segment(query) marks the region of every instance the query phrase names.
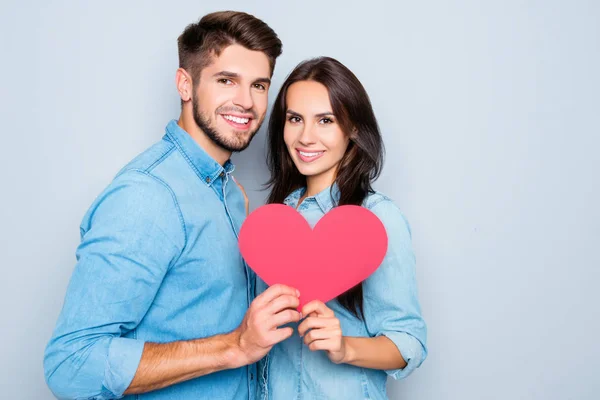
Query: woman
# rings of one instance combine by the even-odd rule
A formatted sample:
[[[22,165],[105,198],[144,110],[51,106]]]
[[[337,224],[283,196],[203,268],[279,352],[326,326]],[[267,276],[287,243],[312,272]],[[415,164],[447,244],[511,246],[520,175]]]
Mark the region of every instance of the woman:
[[[259,364],[259,399],[386,399],[386,377],[403,378],[420,365],[426,356],[426,326],[420,314],[415,277],[415,262],[408,225],[401,213],[390,199],[372,189],[371,184],[379,174],[383,157],[382,139],[367,93],[353,73],[336,60],[329,58],[307,60],[296,67],[284,83],[275,101],[269,125],[268,140],[268,165],[271,173],[269,203],[284,203],[297,209],[313,227],[323,215],[338,205],[361,205],[371,210],[384,223],[388,236],[388,251],[382,265],[365,281],[327,304],[317,301],[306,304],[301,311],[304,318],[297,326],[292,337],[276,345]],[[257,279],[257,294],[266,289],[266,283]]]

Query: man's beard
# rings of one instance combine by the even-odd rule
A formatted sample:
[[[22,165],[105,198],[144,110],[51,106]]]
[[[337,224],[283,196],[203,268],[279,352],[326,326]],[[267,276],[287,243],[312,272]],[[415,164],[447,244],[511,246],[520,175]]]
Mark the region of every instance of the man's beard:
[[[234,138],[227,138],[223,135],[219,133],[213,125],[211,125],[209,119],[199,111],[198,102],[195,93],[192,97],[193,116],[195,121],[198,126],[206,135],[210,139],[217,145],[227,151],[232,152],[241,152],[247,148],[255,135],[262,125],[262,121],[259,122],[255,130],[247,133],[248,137],[246,141],[241,140],[241,133],[234,132]],[[235,111],[244,113],[247,111],[243,110],[235,109]],[[253,118],[256,118],[256,113],[252,110]],[[219,108],[215,114],[219,114]],[[229,110],[233,111],[234,109]]]

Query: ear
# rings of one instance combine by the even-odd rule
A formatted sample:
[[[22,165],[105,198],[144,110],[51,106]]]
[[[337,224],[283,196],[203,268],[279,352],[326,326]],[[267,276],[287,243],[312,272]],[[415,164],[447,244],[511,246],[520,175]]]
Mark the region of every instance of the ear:
[[[193,85],[192,79],[190,75],[186,70],[182,68],[178,68],[176,72],[176,87],[182,101],[185,102],[189,101],[192,97]]]
[[[350,141],[354,142],[358,135],[358,129],[355,127],[353,127],[348,137]]]

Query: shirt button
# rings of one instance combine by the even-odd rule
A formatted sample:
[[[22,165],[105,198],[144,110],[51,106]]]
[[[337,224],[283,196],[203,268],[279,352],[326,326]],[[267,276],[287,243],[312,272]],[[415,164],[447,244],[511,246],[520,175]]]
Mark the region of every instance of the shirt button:
[[[206,183],[210,183],[210,177],[206,177],[205,179]]]
[[[221,171],[220,176],[222,179],[225,175],[225,173],[223,172],[222,173]]]

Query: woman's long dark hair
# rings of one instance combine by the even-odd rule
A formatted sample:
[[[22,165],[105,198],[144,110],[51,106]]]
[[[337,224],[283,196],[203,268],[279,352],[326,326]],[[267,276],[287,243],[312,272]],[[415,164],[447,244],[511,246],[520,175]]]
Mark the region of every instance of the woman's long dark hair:
[[[328,89],[330,102],[343,131],[350,139],[346,152],[341,161],[335,181],[338,185],[340,197],[336,205],[361,205],[368,194],[373,192],[372,183],[380,174],[383,162],[384,149],[381,134],[368,96],[363,86],[353,73],[337,60],[327,57],[321,57],[302,62],[292,71],[283,84],[273,106],[268,128],[268,146],[267,163],[271,176],[266,186],[271,188],[267,203],[282,203],[291,192],[306,185],[306,178],[296,168],[286,146],[283,133],[286,120],[287,106],[286,97],[288,89],[293,83],[301,81],[313,81],[321,83]],[[358,318],[363,318],[363,292],[361,283],[336,298],[340,304]]]

